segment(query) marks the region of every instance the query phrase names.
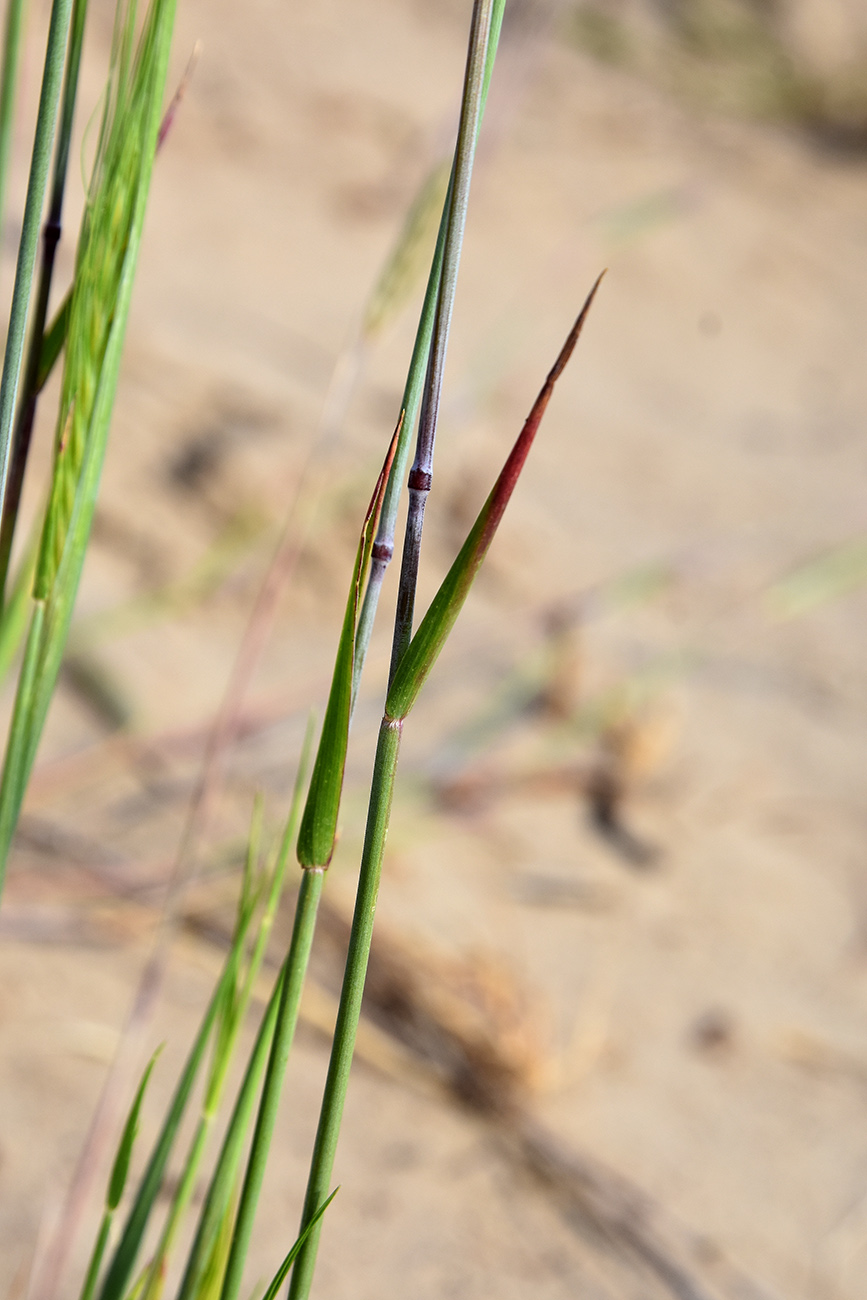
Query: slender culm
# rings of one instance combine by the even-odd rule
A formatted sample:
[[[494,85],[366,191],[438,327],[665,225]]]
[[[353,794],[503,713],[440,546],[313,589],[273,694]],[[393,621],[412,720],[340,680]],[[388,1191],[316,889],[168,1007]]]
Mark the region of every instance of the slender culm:
[[[16,99],[21,59],[22,36],[25,11],[25,0],[8,0],[4,33],[2,71],[0,78],[0,232],[5,232],[5,202],[13,133]]]
[[[420,416],[415,458],[408,478],[409,502],[401,569],[391,663],[392,677],[411,637],[425,506],[432,482],[433,457],[443,376],[452,316],[486,76],[486,64],[492,21],[493,0],[475,0],[461,112],[437,300]]]

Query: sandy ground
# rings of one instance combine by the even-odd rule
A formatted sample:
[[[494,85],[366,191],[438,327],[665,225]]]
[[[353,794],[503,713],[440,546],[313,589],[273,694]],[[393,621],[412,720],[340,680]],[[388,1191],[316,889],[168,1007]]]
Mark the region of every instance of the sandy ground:
[[[704,1242],[705,1295],[857,1300],[867,1259],[867,875],[863,781],[866,757],[865,591],[786,608],[777,585],[795,566],[864,533],[867,271],[864,160],[825,154],[796,133],[699,114],[629,75],[591,62],[559,35],[508,29],[475,183],[449,366],[422,591],[433,592],[597,271],[610,271],[485,571],[408,729],[382,896],[381,939],[415,955],[427,997],[453,1021],[463,995],[526,1086],[527,1111],[566,1152],[595,1158],[642,1188],[676,1240]],[[301,557],[246,703],[246,727],[199,859],[207,875],[190,907],[224,916],[254,788],[266,790],[271,825],[283,814],[308,706],[323,702],[359,516],[397,410],[416,300],[371,345],[338,433],[321,436],[328,387],[417,188],[448,142],[462,69],[467,6],[378,0],[296,7],[184,0],[179,10],[175,76],[200,37],[200,64],[157,172],[95,542],[81,592],[77,645],[102,694],[67,676],[53,709],[0,919],[0,1287],[20,1296],[34,1248],[47,1239],[143,963],[209,722],[277,533],[309,456],[313,506],[295,520]],[[606,1239],[554,1188],[535,1182],[503,1136],[389,1046],[372,1032],[352,1086],[315,1294],[321,1297],[684,1297],[686,1284],[614,1232]],[[275,1265],[293,1236],[326,1056],[321,1024],[336,966],[323,952],[317,970],[325,1008],[307,1007],[248,1285]],[[216,946],[189,932],[179,941],[148,1043],[166,1042],[144,1128],[151,1133],[216,968]],[[350,905],[389,637],[377,636],[354,733],[341,844],[326,889],[337,914]],[[623,780],[622,823],[603,835],[588,814],[587,773]],[[97,13],[86,81],[94,102],[108,21]],[[61,1290],[76,1292],[86,1235]],[[110,710],[129,713],[126,731],[110,730]]]

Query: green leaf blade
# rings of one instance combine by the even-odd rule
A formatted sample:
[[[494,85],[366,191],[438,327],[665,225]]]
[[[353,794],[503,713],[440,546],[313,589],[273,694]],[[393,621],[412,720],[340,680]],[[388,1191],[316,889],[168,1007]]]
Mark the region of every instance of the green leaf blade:
[[[280,1266],[261,1300],[276,1300],[276,1296],[297,1256],[305,1242],[322,1217],[339,1190],[338,1186],[328,1197],[305,1226]]]
[[[387,717],[397,720],[405,718],[415,701],[449,635],[490,546],[524,465],[556,384],[571,356],[602,278],[601,274],[597,279],[541,390],[501,472],[471,531],[398,665],[386,702]]]
[[[109,1182],[106,1204],[109,1211],[115,1211],[120,1203],[126,1183],[134,1144],[138,1134],[139,1118],[145,1092],[153,1069],[161,1049],[157,1049],[151,1058],[144,1072],[122,1134]]]

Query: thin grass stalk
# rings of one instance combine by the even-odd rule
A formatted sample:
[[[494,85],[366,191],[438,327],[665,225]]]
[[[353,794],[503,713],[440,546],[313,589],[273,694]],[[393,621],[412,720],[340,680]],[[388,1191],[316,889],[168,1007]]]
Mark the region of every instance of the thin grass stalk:
[[[0,74],[0,240],[5,232],[5,204],[14,126],[15,110],[21,58],[22,37],[26,4],[24,0],[8,0],[4,34],[2,74]]]
[[[409,501],[397,605],[391,663],[392,677],[411,637],[424,511],[432,480],[433,455],[443,377],[481,112],[492,20],[493,0],[475,0],[474,5],[450,200],[435,318],[421,408],[415,458],[408,479]]]
[[[73,6],[62,93],[61,108],[48,211],[42,232],[42,253],[31,323],[21,400],[15,419],[6,489],[0,514],[0,611],[5,608],[5,595],[11,552],[40,389],[40,373],[47,314],[57,250],[62,232],[62,215],[88,0],[73,0]]]
[[[389,479],[372,555],[371,568],[358,625],[353,686],[353,702],[356,698],[386,571],[393,557],[396,526],[400,499],[405,479],[411,441],[421,400],[434,328],[456,165],[455,158],[452,168],[401,405],[403,423],[392,470]],[[498,46],[506,0],[494,0],[486,52],[480,107],[476,125],[476,141],[481,126]]]
[[[301,1222],[302,1229],[308,1225],[328,1194],[348,1083],[367,970],[386,834],[388,828],[402,727],[402,723],[384,719],[379,732],[358,888],[340,1002]],[[295,1262],[289,1289],[289,1300],[307,1300],[315,1268],[320,1228],[318,1223],[310,1233]]]
[[[221,1296],[221,1300],[237,1300],[239,1292],[275,1124],[286,1068],[294,1037],[324,879],[324,868],[308,868],[303,871],[296,908],[292,937],[282,980],[280,1000],[263,1091],[235,1225]],[[311,1218],[325,1199],[324,1195],[319,1198],[307,1219]]]
[[[40,223],[56,126],[72,0],[53,0],[29,177],[0,388],[0,512],[5,495],[12,428],[19,387],[27,319],[30,303]]]

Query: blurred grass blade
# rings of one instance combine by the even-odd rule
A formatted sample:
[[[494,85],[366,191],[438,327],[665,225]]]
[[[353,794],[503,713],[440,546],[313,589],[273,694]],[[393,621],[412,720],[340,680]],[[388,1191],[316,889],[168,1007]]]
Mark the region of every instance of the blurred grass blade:
[[[57,144],[54,155],[50,197],[42,234],[42,249],[37,286],[33,304],[23,382],[15,418],[10,455],[9,472],[0,518],[0,608],[5,601],[5,593],[14,536],[35,419],[38,396],[42,386],[39,381],[43,350],[43,339],[57,251],[62,231],[63,206],[88,4],[88,0],[74,0],[66,56]]]
[[[26,635],[30,606],[30,600],[38,550],[38,540],[35,536],[29,543],[19,565],[12,588],[0,617],[0,684],[5,679]]]
[[[201,1068],[216,1020],[235,975],[237,956],[234,946],[226,959],[221,975],[200,1026],[147,1166],[141,1179],[137,1193],[99,1294],[101,1300],[123,1300],[163,1179],[197,1077]]]
[[[117,384],[124,335],[143,226],[161,111],[175,7],[174,0],[152,0],[145,15],[135,58],[129,53],[133,42],[134,6],[122,8],[127,28],[121,27],[94,176],[82,225],[70,311],[51,491],[45,518],[34,590],[36,603],[28,648],[29,678],[20,680],[0,788],[0,881],[62,658],[89,536]]]
[[[402,719],[408,713],[433,666],[452,628],[495,534],[523,467],[556,384],[574,349],[601,280],[601,275],[594,285],[557,359],[544,384],[498,479],[458,556],[446,577],[399,664],[387,698],[386,713],[389,718]]]
[[[233,1223],[232,1206],[243,1150],[255,1112],[256,1099],[268,1059],[285,972],[282,968],[269,1001],[251,1054],[201,1212],[199,1223],[186,1265],[177,1300],[192,1300],[200,1297],[223,1235],[227,1237],[217,1294],[222,1286],[222,1274],[231,1244]]]
[[[152,1071],[161,1048],[158,1048],[151,1058],[144,1072],[122,1133],[109,1181],[103,1217],[82,1288],[80,1300],[93,1300],[103,1258],[115,1212],[121,1200],[126,1183],[133,1148],[138,1132],[138,1124],[142,1102]]]
[[[124,1128],[110,1177],[106,1205],[111,1211],[116,1210],[121,1200],[126,1184],[133,1147],[138,1134],[138,1126],[141,1107],[146,1089],[154,1066],[161,1049],[157,1049],[151,1058],[145,1070]]]
[[[297,851],[299,863],[306,868],[327,866],[333,854],[348,742],[352,705],[356,633],[361,595],[367,575],[384,494],[403,420],[401,416],[367,510],[357,553],[322,731],[299,835]]]
[[[41,392],[48,380],[65,344],[69,321],[71,291],[68,292],[44,333],[36,382],[36,395]]]
[[[767,593],[767,603],[771,613],[776,617],[785,619],[799,616],[826,603],[856,590],[867,582],[867,538],[862,537],[852,539],[823,553],[797,568],[773,585]]]
[[[413,294],[425,261],[431,256],[448,188],[451,163],[447,160],[437,162],[425,178],[410,208],[396,242],[383,268],[366,306],[362,326],[362,336],[367,340],[380,332],[399,312]]]
[[[178,1300],[201,1299],[201,1288],[221,1256],[223,1272],[232,1238],[231,1208],[244,1146],[252,1123],[256,1099],[267,1062],[277,1016],[283,981],[281,972],[263,1018],[254,1048],[251,1054],[206,1196],[178,1295]],[[239,1027],[250,1000],[280,900],[290,853],[297,831],[313,739],[313,720],[311,716],[304,738],[289,811],[271,875],[269,894],[240,997],[236,1003],[236,1020]],[[213,1079],[208,1091],[215,1114],[219,1096],[213,1094]],[[222,1270],[217,1282],[212,1277],[209,1287],[222,1285]]]
[[[328,1197],[312,1217],[298,1237],[277,1271],[265,1293],[262,1300],[274,1300],[288,1273],[296,1257],[309,1235],[319,1222],[339,1190],[338,1186]]]

